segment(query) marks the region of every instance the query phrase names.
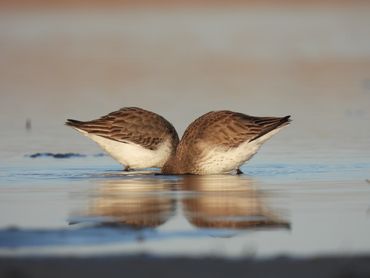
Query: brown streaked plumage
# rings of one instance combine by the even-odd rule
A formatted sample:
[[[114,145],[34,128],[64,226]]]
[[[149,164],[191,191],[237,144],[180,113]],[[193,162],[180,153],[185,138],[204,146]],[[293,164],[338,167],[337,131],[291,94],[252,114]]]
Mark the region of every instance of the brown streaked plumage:
[[[67,120],[66,125],[73,127],[96,142],[114,158],[126,166],[126,170],[133,168],[163,167],[163,165],[174,151],[179,141],[177,133],[172,124],[158,114],[136,107],[127,107],[111,113],[98,119],[84,122],[70,119]]]
[[[161,171],[166,174],[212,174],[227,173],[238,169],[242,164],[253,156],[264,142],[290,122],[289,116],[283,117],[255,117],[231,111],[212,111],[200,117],[190,124],[177,147],[176,151],[166,163]]]
[[[136,169],[154,167],[162,168],[162,174],[220,174],[235,171],[240,174],[239,167],[253,156],[265,141],[269,139],[282,128],[290,123],[290,116],[282,117],[255,117],[231,111],[212,111],[196,119],[186,130],[180,142],[176,131],[172,124],[158,114],[137,107],[130,107],[121,109],[95,120],[83,122],[69,119],[66,124],[76,129],[96,142],[114,158],[122,164],[126,166],[126,170],[132,168]]]

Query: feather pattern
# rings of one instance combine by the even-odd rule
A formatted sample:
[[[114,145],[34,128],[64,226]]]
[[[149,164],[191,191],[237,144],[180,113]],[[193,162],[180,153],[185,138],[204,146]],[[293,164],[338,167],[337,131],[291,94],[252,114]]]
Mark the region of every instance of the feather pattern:
[[[256,117],[230,111],[222,110],[224,111],[212,111],[200,117],[190,124],[186,130],[177,148],[176,153],[169,162],[165,164],[162,170],[164,172],[171,172],[199,174],[220,173],[238,169],[238,167],[253,156],[262,144],[282,127],[290,123],[289,116],[283,117]]]
[[[182,137],[180,142],[176,131],[172,124],[158,114],[136,107],[127,107],[111,113],[98,119],[86,122],[69,119],[65,124],[78,130],[96,142],[114,158],[122,164],[126,165],[126,169],[133,168],[162,167],[162,174],[215,174],[226,173],[236,170],[256,153],[263,143],[283,128],[290,123],[290,116],[280,117],[255,117],[240,113],[225,110],[221,111],[212,111],[200,117],[190,124]]]
[[[126,107],[95,120],[85,122],[68,119],[66,123],[68,125],[92,134],[123,143],[131,142],[151,150],[156,150],[167,138],[171,138],[177,146],[178,138],[176,130],[168,121],[159,115],[143,109],[135,107]]]
[[[66,125],[71,126],[91,139],[99,145],[116,160],[125,166],[125,170],[155,167],[162,167],[175,150],[179,140],[176,130],[168,121],[159,115],[143,109],[134,107],[127,107],[111,113],[98,119],[84,122],[70,119],[66,121]]]

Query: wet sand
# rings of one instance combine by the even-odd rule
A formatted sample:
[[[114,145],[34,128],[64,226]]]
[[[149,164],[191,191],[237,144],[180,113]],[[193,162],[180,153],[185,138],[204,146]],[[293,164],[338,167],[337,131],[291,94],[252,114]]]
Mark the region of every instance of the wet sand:
[[[370,257],[363,256],[347,257],[322,257],[306,259],[279,258],[264,260],[243,259],[229,260],[214,258],[207,258],[197,259],[176,257],[164,258],[152,258],[145,256],[136,256],[132,257],[120,256],[108,257],[82,258],[30,258],[0,259],[0,276],[4,278],[53,277],[58,278],[73,277],[87,277],[91,278],[110,277],[177,277],[181,278],[196,277],[259,277],[272,278],[277,277],[324,278],[365,278],[370,276]]]

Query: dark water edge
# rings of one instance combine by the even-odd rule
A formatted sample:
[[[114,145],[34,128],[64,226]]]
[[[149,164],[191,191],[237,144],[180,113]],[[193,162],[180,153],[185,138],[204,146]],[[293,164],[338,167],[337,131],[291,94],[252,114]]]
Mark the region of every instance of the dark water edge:
[[[317,278],[326,277],[340,278],[349,277],[370,277],[370,256],[317,257],[296,259],[285,257],[261,260],[249,259],[238,259],[234,260],[217,258],[204,258],[198,259],[182,257],[151,257],[144,255],[140,256],[119,256],[74,258],[70,257],[60,257],[48,258],[44,257],[0,258],[0,277],[6,278],[47,277],[87,277],[91,278],[98,277],[143,277],[147,276],[156,277],[213,277],[262,277],[266,278],[273,277],[313,277]]]
[[[36,153],[30,154],[26,154],[25,157],[34,158],[43,158],[48,157],[60,159],[77,158],[84,158],[88,156],[86,154],[67,152],[69,153],[58,153],[42,152],[38,152]],[[91,156],[96,157],[101,157],[107,155],[103,153],[98,153]]]

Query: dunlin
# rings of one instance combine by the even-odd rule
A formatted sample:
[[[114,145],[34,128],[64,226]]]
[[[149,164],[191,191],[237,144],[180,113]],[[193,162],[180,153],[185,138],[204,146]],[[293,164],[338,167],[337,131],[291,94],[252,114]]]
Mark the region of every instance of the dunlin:
[[[228,173],[234,171],[238,173],[242,173],[239,168],[243,164],[255,154],[264,142],[270,138],[284,127],[290,123],[289,116],[283,117],[255,117],[231,111],[212,111],[196,119],[186,130],[176,150],[162,168],[162,173],[167,174],[201,174],[199,175]]]
[[[155,167],[160,168],[163,174],[197,174],[201,175],[229,173],[235,171],[240,174],[240,167],[255,154],[264,142],[290,123],[290,116],[280,117],[256,117],[230,111],[212,111],[200,117],[190,124],[182,137],[180,142],[176,131],[172,124],[158,114],[137,107],[130,107],[121,109],[95,120],[83,122],[69,119],[66,124],[76,129],[96,142],[114,158],[125,166],[125,170]]]
[[[132,107],[127,107],[111,113],[98,119],[84,122],[70,119],[67,120],[66,125],[71,126],[94,141],[99,145],[116,160],[125,166],[125,170],[155,167],[161,168],[174,152],[179,141],[177,133],[172,124],[158,114],[140,108]]]

